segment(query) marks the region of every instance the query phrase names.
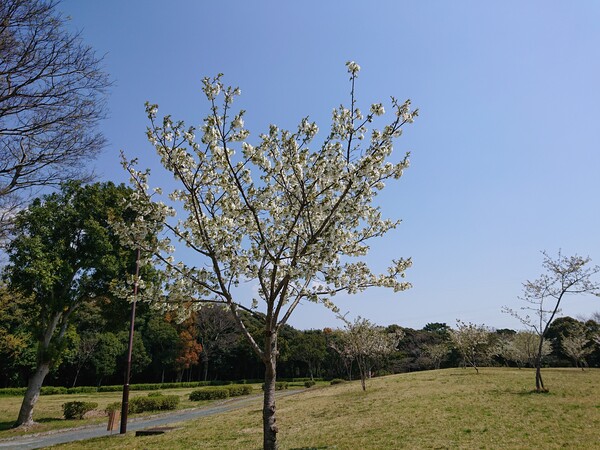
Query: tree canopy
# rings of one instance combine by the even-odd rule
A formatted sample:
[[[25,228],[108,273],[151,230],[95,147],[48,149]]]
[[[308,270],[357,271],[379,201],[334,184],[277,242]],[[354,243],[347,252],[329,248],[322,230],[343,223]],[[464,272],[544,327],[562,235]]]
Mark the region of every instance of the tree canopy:
[[[82,162],[95,155],[103,147],[105,140],[96,127],[105,114],[104,94],[110,83],[101,66],[101,61],[90,47],[84,44],[79,35],[68,31],[65,25],[67,20],[56,10],[57,0],[3,0],[0,4],[0,227],[0,238],[5,237],[6,229],[17,209],[22,206],[23,196],[31,193],[33,188],[56,184],[66,180],[82,178],[83,170]]]
[[[34,200],[27,209],[18,214],[15,223],[15,237],[8,246],[9,263],[5,269],[4,277],[8,283],[8,288],[31,300],[35,306],[30,312],[35,315],[33,330],[34,339],[38,342],[37,368],[30,378],[29,386],[18,421],[18,425],[32,421],[31,413],[44,378],[59,356],[63,348],[65,335],[74,315],[83,304],[111,296],[111,284],[132,272],[136,258],[129,249],[123,247],[109,225],[110,217],[118,217],[122,220],[131,220],[133,212],[125,210],[125,200],[130,193],[129,188],[108,183],[86,185],[76,182],[63,183],[61,191]]]
[[[355,84],[360,68],[355,62],[347,62],[351,88],[350,104],[334,110],[330,129],[319,145],[315,141],[319,129],[316,123],[303,119],[295,131],[283,130],[272,124],[255,146],[248,141],[250,133],[244,126],[245,111],[234,111],[233,103],[241,90],[224,85],[221,75],[203,80],[203,87],[210,109],[199,131],[167,116],[158,119],[158,106],[147,103],[147,112],[150,122],[147,134],[164,167],[177,180],[178,186],[161,202],[162,186],[150,190],[148,173],[125,161],[136,190],[133,203],[145,220],[136,222],[134,231],[122,226],[119,233],[134,247],[139,246],[158,263],[165,267],[165,288],[169,293],[169,301],[186,303],[192,300],[225,304],[254,350],[266,365],[264,418],[265,448],[275,448],[274,393],[278,333],[302,301],[319,302],[335,310],[331,298],[338,292],[357,293],[375,285],[401,291],[411,287],[402,277],[412,260],[398,257],[384,274],[374,274],[362,259],[368,251],[370,240],[384,235],[400,222],[384,218],[374,199],[387,183],[400,178],[409,164],[408,155],[392,160],[393,143],[401,134],[404,125],[412,122],[417,114],[408,101],[391,100],[392,118],[380,129],[366,127],[385,113],[382,103],[372,103],[367,114],[362,113],[355,98]],[[261,305],[264,315],[264,344],[259,346],[246,327],[238,310],[253,310]],[[139,242],[139,237],[155,231],[157,226],[164,226],[170,234],[151,248]],[[236,290],[238,284],[250,281],[258,284],[258,291],[252,304],[245,303]],[[176,240],[196,253],[192,264],[175,260],[173,244]],[[170,219],[176,212],[173,203],[183,217],[178,223]]]

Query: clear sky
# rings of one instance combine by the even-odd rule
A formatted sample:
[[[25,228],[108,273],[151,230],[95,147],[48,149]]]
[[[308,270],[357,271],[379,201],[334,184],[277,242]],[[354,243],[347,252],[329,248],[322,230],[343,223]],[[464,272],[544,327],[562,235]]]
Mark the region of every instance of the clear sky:
[[[110,117],[101,125],[110,143],[94,167],[102,179],[120,182],[127,179],[117,159],[120,148],[130,157],[140,156],[142,167],[155,167],[157,160],[145,138],[145,100],[160,104],[160,112],[198,125],[207,111],[202,98],[200,79],[223,72],[227,83],[242,88],[239,106],[248,110],[245,122],[253,140],[272,123],[292,129],[307,114],[326,131],[333,108],[348,101],[349,88],[344,62],[355,59],[362,67],[357,86],[359,106],[381,101],[389,107],[389,95],[411,100],[422,114],[395,144],[397,156],[411,150],[411,168],[380,197],[384,216],[403,219],[403,225],[373,245],[367,261],[381,270],[390,259],[411,256],[415,264],[406,274],[414,289],[398,294],[381,288],[351,297],[335,297],[341,309],[383,325],[394,323],[419,329],[429,322],[444,322],[454,326],[456,318],[498,328],[521,328],[518,321],[500,311],[503,304],[518,309],[522,282],[541,275],[541,252],[588,255],[600,264],[600,1],[513,1],[317,1],[63,0],[60,7],[88,44],[105,57],[105,68],[115,81],[109,100]],[[341,322],[320,305],[302,305],[290,321],[297,328],[339,327]],[[600,297],[569,297],[562,312],[577,318],[600,310]]]

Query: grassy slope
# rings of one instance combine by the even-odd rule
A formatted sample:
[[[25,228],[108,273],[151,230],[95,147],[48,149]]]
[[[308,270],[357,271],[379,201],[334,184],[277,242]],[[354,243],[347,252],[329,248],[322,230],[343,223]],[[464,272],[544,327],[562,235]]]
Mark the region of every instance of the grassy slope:
[[[548,369],[543,372],[545,383],[551,389],[549,394],[536,394],[531,392],[534,382],[533,370],[489,369],[481,369],[479,375],[468,369],[454,369],[404,374],[374,379],[369,382],[367,392],[363,394],[357,382],[316,389],[280,400],[278,406],[279,441],[283,449],[329,448],[342,449],[451,448],[544,448],[600,448],[600,394],[600,370]],[[259,449],[262,443],[260,403],[254,406],[225,414],[187,422],[179,429],[161,436],[135,437],[131,434],[60,446],[64,448],[215,449]]]

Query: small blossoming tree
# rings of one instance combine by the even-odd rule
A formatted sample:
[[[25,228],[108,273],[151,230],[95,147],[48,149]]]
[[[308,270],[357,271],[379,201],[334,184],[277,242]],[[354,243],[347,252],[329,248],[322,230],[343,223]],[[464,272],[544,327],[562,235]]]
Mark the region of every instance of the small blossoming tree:
[[[600,282],[593,279],[600,271],[600,266],[587,266],[591,261],[590,257],[572,256],[565,256],[559,251],[557,257],[553,258],[547,252],[542,252],[544,258],[542,265],[547,272],[537,279],[523,283],[524,296],[520,298],[531,306],[521,307],[522,313],[507,307],[503,307],[503,312],[510,314],[535,332],[538,336],[538,345],[535,359],[536,377],[536,392],[548,392],[544,385],[541,373],[541,363],[547,334],[551,324],[559,312],[561,303],[566,296],[576,294],[591,294],[600,296]],[[528,313],[532,311],[532,317]]]
[[[332,343],[332,347],[340,354],[343,354],[350,359],[356,361],[359,369],[362,390],[366,391],[366,380],[371,377],[371,370],[376,360],[385,358],[395,352],[400,341],[404,336],[404,331],[398,330],[395,332],[389,333],[382,327],[372,324],[368,319],[364,319],[359,317],[352,322],[347,319],[343,316],[337,316],[346,323],[342,335],[342,348],[338,350]]]
[[[412,122],[418,111],[410,110],[410,102],[399,103],[393,97],[391,102],[395,112],[390,122],[381,129],[373,129],[366,139],[367,126],[385,111],[381,104],[372,105],[368,114],[364,116],[356,105],[354,84],[360,68],[355,62],[348,62],[351,86],[351,104],[334,110],[331,129],[319,146],[313,144],[318,131],[317,125],[304,118],[295,132],[283,130],[272,124],[255,147],[248,142],[249,131],[244,128],[244,111],[234,112],[232,108],[240,89],[224,86],[221,75],[203,80],[203,89],[211,109],[199,131],[199,141],[195,137],[197,130],[166,116],[159,122],[156,105],[146,104],[151,125],[146,133],[165,166],[180,186],[161,202],[162,190],[149,188],[149,172],[137,171],[134,162],[124,161],[136,192],[132,205],[141,215],[134,228],[116,226],[124,240],[133,246],[138,246],[164,270],[165,282],[160,288],[166,305],[189,304],[221,303],[229,310],[237,325],[266,367],[263,413],[264,448],[276,448],[275,387],[279,331],[302,301],[319,302],[336,311],[331,299],[337,292],[357,293],[375,285],[402,291],[411,286],[403,280],[405,271],[411,264],[410,259],[396,259],[384,275],[375,275],[361,258],[367,254],[369,241],[395,228],[399,222],[385,219],[372,201],[388,180],[399,179],[409,163],[407,154],[396,162],[390,161],[394,139],[400,136],[404,124]],[[245,327],[243,311],[254,312],[262,303],[264,343],[259,345]],[[191,264],[175,260],[173,241],[179,241],[198,257]],[[250,299],[238,284],[252,281],[257,287],[256,299]],[[166,234],[151,245],[143,238],[162,227]],[[174,218],[176,212],[183,215],[177,222]]]

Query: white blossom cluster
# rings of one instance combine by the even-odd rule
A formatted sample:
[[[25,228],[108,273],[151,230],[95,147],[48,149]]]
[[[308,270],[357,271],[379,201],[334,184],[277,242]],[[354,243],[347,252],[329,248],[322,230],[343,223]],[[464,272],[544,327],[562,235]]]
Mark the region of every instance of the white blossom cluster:
[[[383,236],[400,222],[382,218],[381,210],[372,203],[389,180],[398,179],[409,165],[408,153],[396,162],[391,161],[394,139],[400,136],[402,125],[412,122],[418,111],[410,109],[410,102],[399,103],[392,97],[393,117],[382,129],[372,129],[367,140],[367,124],[385,113],[382,103],[373,104],[365,118],[354,103],[354,81],[361,67],[350,61],[347,66],[352,82],[352,103],[349,109],[342,106],[334,111],[329,135],[319,144],[314,143],[320,128],[305,117],[295,131],[283,130],[272,124],[254,145],[248,142],[249,132],[244,127],[244,111],[234,112],[233,103],[241,90],[223,85],[221,76],[203,79],[203,91],[210,105],[210,112],[197,130],[167,116],[159,121],[157,105],[147,104],[146,111],[151,124],[146,134],[166,168],[180,186],[161,201],[161,190],[151,190],[148,184],[148,173],[137,171],[133,164],[125,163],[137,193],[132,204],[142,218],[130,229],[119,229],[125,242],[133,247],[141,245],[164,270],[163,292],[183,303],[192,298],[226,303],[233,311],[247,300],[235,298],[234,286],[251,279],[259,283],[259,298],[265,303],[266,316],[275,329],[287,320],[300,301],[304,299],[335,307],[330,298],[340,291],[356,293],[372,286],[384,286],[401,292],[411,286],[403,280],[405,270],[412,264],[410,259],[395,260],[386,274],[374,274],[360,258],[368,253],[370,239]],[[193,266],[176,261],[172,241],[186,246],[198,256]],[[175,213],[172,204],[177,204],[178,221],[171,219]]]

